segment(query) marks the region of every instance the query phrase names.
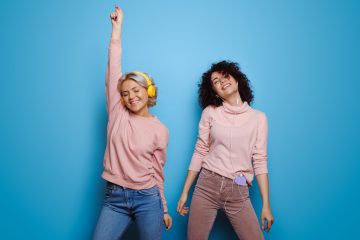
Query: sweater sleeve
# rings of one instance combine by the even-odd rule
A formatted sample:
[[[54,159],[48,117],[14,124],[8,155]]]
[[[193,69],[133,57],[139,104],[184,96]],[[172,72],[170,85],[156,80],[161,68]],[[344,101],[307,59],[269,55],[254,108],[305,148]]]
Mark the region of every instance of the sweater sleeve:
[[[189,170],[195,171],[199,172],[201,169],[203,160],[209,151],[210,147],[210,135],[211,121],[211,117],[209,112],[210,108],[208,107],[203,110],[198,129],[198,137],[197,142],[195,146],[194,152],[190,163]]]
[[[156,183],[159,189],[164,209],[164,212],[168,212],[168,210],[164,192],[164,173],[163,169],[166,161],[166,151],[168,143],[169,135],[167,130],[166,129],[165,137],[159,138],[159,142],[154,152],[154,156],[155,160],[154,162],[155,178]]]
[[[108,61],[106,73],[106,80],[105,84],[106,88],[106,107],[108,114],[113,110],[114,106],[120,102],[120,95],[117,89],[118,82],[121,76],[121,55],[122,51],[121,46],[121,41],[119,40],[115,40],[111,39],[110,42],[108,52]],[[123,108],[122,104],[118,104],[122,107]]]
[[[264,113],[260,113],[258,117],[258,127],[257,132],[256,141],[254,145],[252,157],[255,175],[259,175],[261,174],[268,173],[267,162],[267,154],[268,132],[268,127],[266,115]]]

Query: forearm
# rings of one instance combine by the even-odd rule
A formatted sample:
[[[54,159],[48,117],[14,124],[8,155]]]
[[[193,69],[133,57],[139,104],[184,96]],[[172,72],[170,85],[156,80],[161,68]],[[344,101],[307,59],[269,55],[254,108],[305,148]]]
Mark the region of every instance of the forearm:
[[[159,190],[162,203],[163,204],[164,212],[168,212],[167,203],[165,198],[164,187],[164,175],[162,166],[157,165],[156,167],[155,165],[155,178],[156,184]]]
[[[157,185],[159,189],[160,195],[164,210],[164,213],[167,213],[168,212],[167,203],[165,198],[164,189],[164,183],[160,181],[157,180]]]
[[[119,41],[121,40],[122,26],[122,25],[118,26],[114,26],[112,27],[111,40],[119,40]]]
[[[188,172],[184,185],[182,193],[184,194],[188,194],[189,191],[191,187],[199,172],[190,170],[188,170]]]
[[[270,207],[269,192],[269,185],[268,174],[261,174],[256,176],[259,188],[259,189],[263,204],[263,207]]]
[[[121,29],[123,16],[121,8],[116,7],[115,11],[109,15],[112,23],[112,29],[111,40],[109,45],[108,56],[108,61],[106,75],[106,86],[107,106],[107,110],[109,114],[115,105],[119,102],[120,97],[119,93],[117,89],[118,82],[121,75],[121,45],[120,41],[121,37]]]

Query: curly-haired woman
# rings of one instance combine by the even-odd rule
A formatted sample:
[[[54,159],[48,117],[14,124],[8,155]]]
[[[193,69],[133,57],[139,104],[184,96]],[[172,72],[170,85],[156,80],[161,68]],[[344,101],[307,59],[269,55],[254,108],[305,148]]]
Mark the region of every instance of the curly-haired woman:
[[[249,197],[249,189],[255,174],[257,179],[263,205],[261,215],[262,227],[265,231],[269,231],[274,221],[269,202],[269,188],[267,162],[267,141],[268,129],[266,115],[262,112],[249,107],[253,100],[253,95],[249,81],[235,62],[223,61],[212,65],[210,69],[203,74],[201,83],[199,85],[199,99],[203,109],[199,127],[198,138],[183,189],[181,196],[178,202],[177,211],[184,216],[189,210],[185,205],[189,190],[199,172],[200,173],[191,202],[188,229],[188,240],[207,240],[219,209],[224,211],[239,238],[252,240],[264,238]]]

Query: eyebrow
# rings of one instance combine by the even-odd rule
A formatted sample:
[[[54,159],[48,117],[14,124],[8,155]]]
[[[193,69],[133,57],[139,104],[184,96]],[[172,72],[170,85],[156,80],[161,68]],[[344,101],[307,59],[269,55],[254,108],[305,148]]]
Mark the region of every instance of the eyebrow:
[[[120,92],[123,93],[131,91],[129,90],[134,90],[134,89],[139,87],[140,86],[136,86],[128,90],[122,91]]]

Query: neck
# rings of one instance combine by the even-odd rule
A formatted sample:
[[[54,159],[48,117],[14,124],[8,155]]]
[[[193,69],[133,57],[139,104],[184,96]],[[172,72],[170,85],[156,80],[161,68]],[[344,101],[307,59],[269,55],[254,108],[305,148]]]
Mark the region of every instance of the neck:
[[[243,104],[243,100],[242,102],[240,95],[238,91],[236,91],[236,92],[225,99],[224,100],[224,101],[233,106],[241,106]]]

